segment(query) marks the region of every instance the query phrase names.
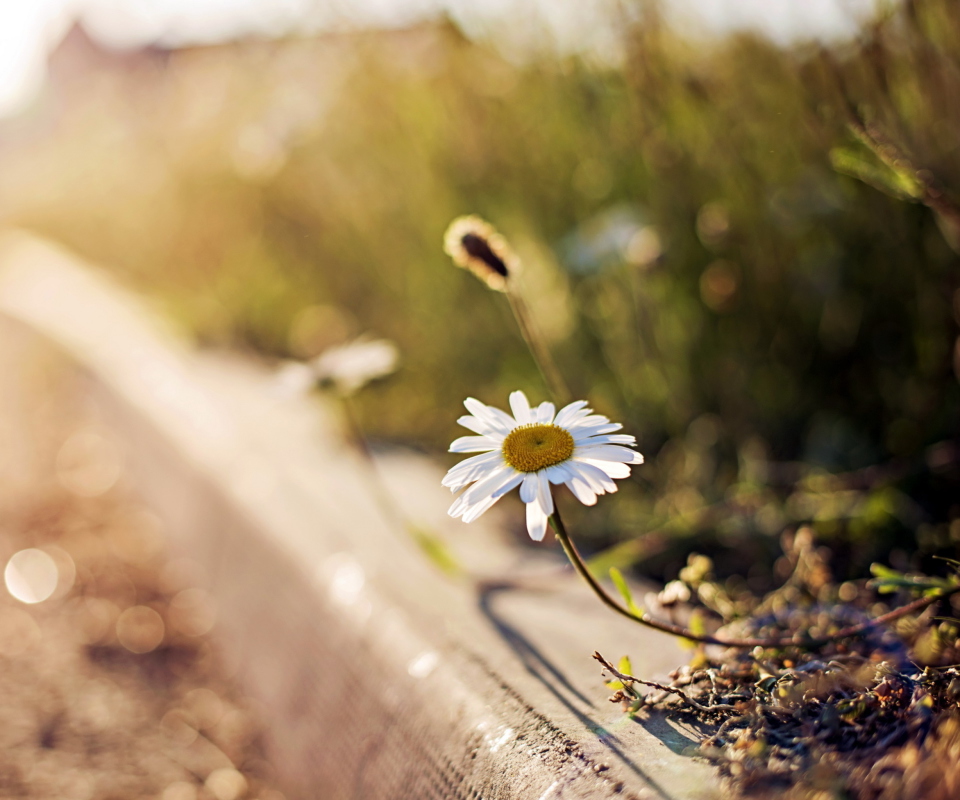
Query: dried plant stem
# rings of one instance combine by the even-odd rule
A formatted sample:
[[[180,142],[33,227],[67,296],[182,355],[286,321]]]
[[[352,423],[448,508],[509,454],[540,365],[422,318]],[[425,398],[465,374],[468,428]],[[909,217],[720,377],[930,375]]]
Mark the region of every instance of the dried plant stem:
[[[544,380],[557,403],[564,406],[571,401],[572,397],[564,379],[551,355],[545,340],[530,312],[529,308],[519,291],[508,283],[506,294],[513,314],[525,342]]]
[[[844,628],[830,635],[816,638],[799,635],[777,638],[728,638],[704,634],[698,634],[685,627],[650,617],[644,613],[636,614],[612,598],[592,574],[568,534],[556,508],[550,519],[558,540],[572,565],[603,603],[617,613],[647,627],[695,642],[734,648],[773,648],[796,647],[811,649],[842,639],[860,636],[878,626],[884,625],[911,614],[922,610],[936,602],[960,591],[960,585],[928,597],[923,597],[892,611],[861,623]]]
[[[739,712],[735,706],[723,704],[704,705],[690,698],[682,689],[653,681],[646,680],[621,672],[617,669],[599,653],[595,651],[592,657],[601,663],[610,674],[618,680],[638,699],[642,699],[641,695],[631,688],[633,683],[657,689],[664,693],[676,695],[687,705],[702,713],[725,712]]]

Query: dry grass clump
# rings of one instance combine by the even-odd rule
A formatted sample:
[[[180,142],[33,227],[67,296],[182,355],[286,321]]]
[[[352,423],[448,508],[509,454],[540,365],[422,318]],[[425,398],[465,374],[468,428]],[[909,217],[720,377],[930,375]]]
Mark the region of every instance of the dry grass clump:
[[[866,637],[830,643],[810,652],[797,648],[740,650],[698,649],[690,664],[671,672],[669,682],[650,681],[632,675],[626,659],[617,667],[596,653],[612,679],[608,684],[628,712],[642,717],[657,710],[685,716],[702,735],[697,753],[714,761],[740,790],[779,788],[790,797],[845,797],[860,800],[890,800],[903,797],[955,798],[960,790],[960,667],[960,629],[951,618],[938,617],[935,605],[917,618],[900,620],[894,627],[873,629]],[[833,586],[809,539],[801,536],[795,571],[784,587],[762,599],[756,598],[752,612],[726,625],[750,636],[826,635],[881,609],[872,584]],[[683,593],[674,585],[665,599],[711,597],[706,579]],[[685,609],[704,619],[710,611],[695,599]]]

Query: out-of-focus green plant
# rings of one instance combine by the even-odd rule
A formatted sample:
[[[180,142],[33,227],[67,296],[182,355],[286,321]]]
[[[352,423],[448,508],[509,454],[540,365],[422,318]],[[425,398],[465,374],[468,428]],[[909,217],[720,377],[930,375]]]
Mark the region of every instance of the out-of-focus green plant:
[[[960,188],[960,22],[949,0],[910,0],[840,45],[782,47],[748,34],[696,43],[665,27],[651,11],[625,18],[622,65],[540,55],[517,64],[445,23],[409,30],[110,56],[74,34],[54,61],[49,95],[31,114],[0,126],[0,214],[56,237],[155,293],[205,342],[243,347],[271,356],[308,358],[371,327],[397,342],[407,357],[396,379],[357,398],[363,426],[371,435],[441,449],[455,426],[437,425],[436,414],[472,392],[491,400],[518,386],[538,392],[540,378],[504,311],[483,287],[452,268],[437,245],[450,218],[478,212],[507,234],[525,265],[523,291],[573,393],[642,434],[641,450],[657,456],[617,502],[594,513],[588,530],[572,511],[570,522],[602,542],[646,533],[664,572],[677,572],[687,557],[676,537],[713,537],[718,571],[724,572],[723,551],[740,548],[735,563],[773,561],[783,527],[809,521],[860,569],[897,547],[937,552],[954,549],[960,538],[956,438],[960,399],[954,367],[959,266],[948,213],[928,196],[931,186],[948,202]]]

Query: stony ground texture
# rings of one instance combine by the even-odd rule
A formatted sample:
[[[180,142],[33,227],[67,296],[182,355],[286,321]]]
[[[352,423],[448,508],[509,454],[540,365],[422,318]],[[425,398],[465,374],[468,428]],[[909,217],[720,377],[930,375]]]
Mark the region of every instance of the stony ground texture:
[[[101,493],[89,474],[71,488],[95,495],[85,497],[62,486],[71,484],[71,471],[60,461],[59,480],[6,500],[0,513],[2,564],[24,549],[41,549],[56,566],[56,587],[51,597],[41,602],[23,603],[13,595],[45,580],[43,572],[16,576],[8,570],[7,589],[0,589],[0,796],[7,798],[62,798],[66,800],[157,798],[164,800],[282,800],[282,795],[271,788],[271,768],[262,756],[255,710],[229,677],[234,668],[218,652],[215,636],[216,606],[196,584],[196,566],[187,561],[169,559],[158,520],[120,488]]]

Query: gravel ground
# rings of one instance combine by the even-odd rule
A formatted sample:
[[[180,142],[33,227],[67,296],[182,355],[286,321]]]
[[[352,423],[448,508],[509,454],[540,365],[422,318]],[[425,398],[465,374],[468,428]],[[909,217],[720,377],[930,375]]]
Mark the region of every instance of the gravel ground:
[[[235,670],[219,653],[215,636],[216,606],[195,584],[196,565],[168,558],[159,522],[109,475],[110,460],[97,456],[95,439],[70,438],[60,449],[51,482],[0,503],[0,565],[5,565],[5,589],[0,589],[0,798],[14,798],[212,800],[284,800],[271,786],[271,768],[263,756],[256,710],[230,677]]]

